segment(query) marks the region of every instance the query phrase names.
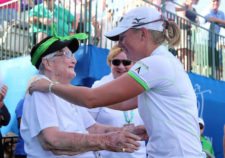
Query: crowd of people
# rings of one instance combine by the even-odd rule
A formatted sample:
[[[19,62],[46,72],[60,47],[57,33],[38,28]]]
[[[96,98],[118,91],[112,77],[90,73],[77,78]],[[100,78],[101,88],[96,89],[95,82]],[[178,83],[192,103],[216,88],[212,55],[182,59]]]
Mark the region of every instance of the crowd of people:
[[[108,39],[118,43],[110,49],[107,60],[111,73],[93,84],[92,88],[74,86],[69,83],[76,75],[74,69],[77,62],[73,55],[79,49],[79,42],[73,35],[79,24],[74,21],[75,16],[70,12],[52,0],[44,0],[33,6],[29,13],[29,20],[36,37],[35,44],[31,51],[31,62],[39,72],[30,86],[26,95],[18,104],[16,110],[19,132],[19,140],[15,154],[16,158],[50,157],[99,158],[109,157],[113,158],[120,157],[145,157],[149,158],[156,157],[170,158],[175,157],[190,157],[194,158],[215,157],[211,141],[203,135],[205,125],[204,120],[198,117],[197,100],[189,78],[179,60],[164,46],[165,42],[173,47],[178,44],[182,35],[180,29],[189,30],[190,25],[185,23],[179,28],[173,20],[162,18],[160,11],[151,7],[138,7],[125,13],[116,27],[104,34]],[[223,12],[218,10],[220,2],[219,0],[212,0],[212,9],[206,17],[206,22],[211,22],[211,32],[219,33],[220,29],[225,23],[225,16]],[[176,12],[180,12],[192,22],[199,23],[193,4],[197,4],[198,0],[187,0],[182,7],[175,7]],[[7,91],[7,86],[3,85],[0,92],[0,125],[4,126],[9,123],[10,115],[3,101]],[[210,46],[218,43],[217,35],[214,42],[210,41]],[[219,62],[222,57],[216,53]],[[62,39],[58,36],[68,36]],[[4,152],[0,150],[2,158]],[[209,57],[210,62],[213,57]],[[183,128],[184,123],[187,128]],[[57,4],[57,7],[52,7]]]

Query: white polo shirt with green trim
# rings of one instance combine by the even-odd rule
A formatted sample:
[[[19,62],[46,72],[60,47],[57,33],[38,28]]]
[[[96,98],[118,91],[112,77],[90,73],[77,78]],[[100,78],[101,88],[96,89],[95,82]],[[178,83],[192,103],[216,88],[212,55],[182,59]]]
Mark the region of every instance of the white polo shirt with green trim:
[[[163,46],[160,46],[153,51],[152,55],[137,62],[131,69],[128,74],[138,82],[146,91],[138,96],[138,108],[149,135],[149,141],[147,146],[148,158],[200,158],[204,156],[200,141],[200,134],[198,122],[198,116],[196,96],[189,78],[182,65],[178,59],[169,52],[167,48]]]

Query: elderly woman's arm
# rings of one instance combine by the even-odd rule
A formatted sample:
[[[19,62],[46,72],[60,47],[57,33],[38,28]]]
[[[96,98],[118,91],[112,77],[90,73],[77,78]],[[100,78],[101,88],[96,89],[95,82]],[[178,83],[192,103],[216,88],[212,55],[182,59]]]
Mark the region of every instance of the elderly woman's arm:
[[[38,136],[39,140],[41,144],[45,150],[49,150],[58,155],[64,154],[65,155],[73,155],[83,153],[89,151],[107,150],[121,152],[123,148],[125,148],[127,153],[128,152],[133,152],[138,149],[139,145],[137,141],[141,140],[139,139],[141,138],[131,133],[124,130],[119,130],[114,132],[103,134],[90,134],[72,133],[59,131],[59,129],[55,127],[51,127],[43,130]]]
[[[141,139],[142,140],[147,140],[148,138],[147,132],[144,126],[143,125],[135,126],[133,125],[135,124],[129,124],[125,126],[120,128],[107,125],[99,124],[100,123],[95,123],[95,124],[91,126],[87,129],[90,132],[88,133],[96,134],[107,133],[112,132],[119,131],[123,130],[128,131],[134,134],[139,136]]]

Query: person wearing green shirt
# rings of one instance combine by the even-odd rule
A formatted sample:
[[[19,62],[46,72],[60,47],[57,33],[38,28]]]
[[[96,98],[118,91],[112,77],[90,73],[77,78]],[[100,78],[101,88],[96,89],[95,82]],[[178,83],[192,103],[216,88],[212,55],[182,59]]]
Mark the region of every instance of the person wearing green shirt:
[[[207,158],[215,158],[213,147],[211,141],[205,136],[203,134],[205,126],[204,120],[201,118],[199,118],[199,124],[201,136],[201,142],[203,150],[206,154]]]
[[[68,10],[63,7],[62,4],[58,3],[54,3],[54,0],[44,0],[43,3],[38,4],[33,8],[29,11],[29,21],[32,25],[31,29],[30,27],[30,32],[35,34],[35,37],[34,44],[39,42],[44,38],[51,35],[63,36],[67,36],[71,33],[73,32],[74,33],[73,29],[74,27],[74,15]]]

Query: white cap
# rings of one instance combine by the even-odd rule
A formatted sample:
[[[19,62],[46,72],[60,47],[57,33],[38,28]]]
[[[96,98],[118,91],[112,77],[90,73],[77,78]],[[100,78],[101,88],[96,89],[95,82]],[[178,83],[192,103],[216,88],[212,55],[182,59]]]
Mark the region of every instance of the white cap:
[[[203,119],[199,117],[199,124],[202,124],[204,127],[204,120]]]
[[[151,7],[140,7],[133,9],[123,16],[120,20],[118,26],[113,29],[113,30],[106,33],[105,32],[105,36],[111,40],[116,41],[120,40],[119,39],[119,35],[124,32],[131,28],[145,28],[151,30],[159,31],[162,32],[164,28],[163,26],[164,20],[160,12],[158,12],[155,8]]]

